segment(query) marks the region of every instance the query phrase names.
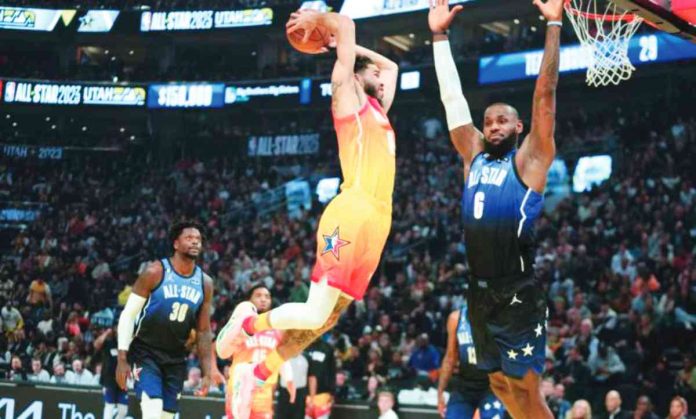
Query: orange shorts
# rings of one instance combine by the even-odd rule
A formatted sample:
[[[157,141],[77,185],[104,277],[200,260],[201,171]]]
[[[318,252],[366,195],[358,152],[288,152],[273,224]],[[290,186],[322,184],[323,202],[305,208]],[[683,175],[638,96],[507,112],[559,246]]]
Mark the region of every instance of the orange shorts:
[[[273,396],[275,388],[274,384],[268,383],[262,387],[254,389],[252,401],[251,414],[249,419],[273,419],[274,412],[273,407]],[[228,383],[228,390],[225,400],[225,408],[227,419],[235,419],[232,413],[231,397],[232,385],[232,380],[230,379]]]
[[[357,300],[361,300],[378,265],[391,228],[391,206],[380,202],[359,190],[346,190],[337,195],[326,208],[321,218],[317,232],[317,260],[313,269],[311,278],[312,282],[320,282],[325,276],[328,284]]]

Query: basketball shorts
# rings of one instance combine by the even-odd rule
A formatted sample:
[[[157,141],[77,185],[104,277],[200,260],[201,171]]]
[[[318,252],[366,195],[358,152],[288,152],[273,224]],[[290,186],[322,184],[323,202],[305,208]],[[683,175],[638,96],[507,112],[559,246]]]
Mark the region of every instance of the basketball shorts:
[[[534,279],[496,280],[485,280],[472,277],[468,295],[468,315],[471,325],[477,360],[477,368],[489,372],[502,371],[506,376],[521,379],[530,370],[537,374],[542,374],[544,365],[546,344],[546,317],[547,313],[546,296],[541,286]]]
[[[267,383],[263,387],[253,389],[252,403],[250,419],[273,419],[274,412],[273,407],[273,398],[275,383]],[[227,419],[235,419],[232,413],[232,390],[233,379],[229,378],[225,400],[225,408]]]
[[[132,362],[132,370],[135,381],[134,389],[137,399],[141,400],[143,392],[151,399],[163,399],[163,410],[172,413],[177,413],[179,410],[179,401],[183,388],[183,383],[186,378],[186,363],[161,365],[149,358],[143,357]]]
[[[104,402],[110,404],[123,404],[128,405],[128,395],[127,391],[123,391],[121,388],[116,387],[104,386],[103,389]]]
[[[475,397],[468,396],[457,391],[451,392],[446,411],[445,419],[472,419],[476,417],[476,412],[478,409],[478,419],[504,419],[505,411],[503,404],[489,391]]]
[[[328,285],[338,289],[354,299],[361,300],[378,265],[391,228],[391,206],[380,202],[361,191],[348,189],[336,196],[326,208],[319,223],[317,234],[317,260],[312,272],[312,282],[319,282],[326,276]]]
[[[307,396],[305,411],[305,417],[313,419],[322,419],[330,417],[334,399],[330,393],[321,393],[316,395],[313,399],[313,403],[310,408],[310,396]]]

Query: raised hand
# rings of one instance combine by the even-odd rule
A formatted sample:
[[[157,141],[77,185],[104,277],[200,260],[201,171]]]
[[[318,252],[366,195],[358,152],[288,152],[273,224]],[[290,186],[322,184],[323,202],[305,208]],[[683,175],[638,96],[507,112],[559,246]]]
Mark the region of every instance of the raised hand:
[[[307,42],[314,30],[318,25],[320,13],[316,11],[308,9],[303,9],[292,13],[290,18],[286,25],[286,33],[290,34],[300,29],[304,30],[304,36],[302,42]]]
[[[538,7],[543,16],[549,21],[561,21],[563,16],[563,12],[564,0],[533,0],[533,4]]]
[[[436,33],[445,32],[450,26],[454,18],[463,8],[460,4],[450,10],[449,5],[449,0],[430,0],[430,9],[428,17],[428,21],[431,32]]]

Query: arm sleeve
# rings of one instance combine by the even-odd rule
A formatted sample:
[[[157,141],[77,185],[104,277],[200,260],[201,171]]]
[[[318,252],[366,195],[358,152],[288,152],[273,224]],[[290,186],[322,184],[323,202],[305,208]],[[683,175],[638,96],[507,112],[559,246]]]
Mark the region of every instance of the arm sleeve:
[[[433,43],[434,62],[440,91],[441,99],[446,111],[447,122],[449,130],[451,131],[458,127],[467,125],[472,123],[472,119],[468,103],[463,95],[461,84],[456,66],[451,51],[449,41],[439,41]]]
[[[120,316],[118,326],[118,350],[128,351],[131,341],[132,341],[136,316],[140,313],[146,302],[146,298],[140,296],[134,293],[131,293]]]

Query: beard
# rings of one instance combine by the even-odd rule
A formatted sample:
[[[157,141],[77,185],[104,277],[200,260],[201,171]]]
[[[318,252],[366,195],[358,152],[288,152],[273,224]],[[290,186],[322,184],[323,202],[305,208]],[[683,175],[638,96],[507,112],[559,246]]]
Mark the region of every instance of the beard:
[[[183,252],[182,254],[183,256],[188,259],[195,261],[199,258],[200,254],[193,254],[190,250],[186,252]]]
[[[382,99],[378,97],[378,86],[367,84],[365,84],[364,89],[365,93],[369,96],[373,97],[374,98],[382,105]]]
[[[516,135],[512,134],[503,140],[497,145],[492,143],[485,139],[484,140],[484,151],[494,158],[496,159],[502,157],[512,150],[516,145],[517,139]]]

